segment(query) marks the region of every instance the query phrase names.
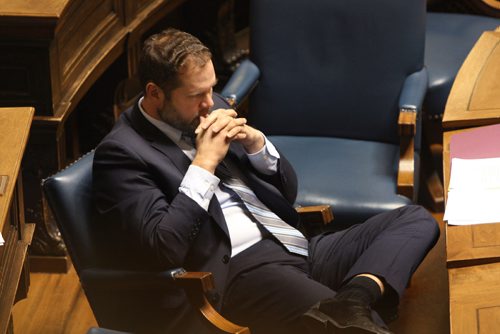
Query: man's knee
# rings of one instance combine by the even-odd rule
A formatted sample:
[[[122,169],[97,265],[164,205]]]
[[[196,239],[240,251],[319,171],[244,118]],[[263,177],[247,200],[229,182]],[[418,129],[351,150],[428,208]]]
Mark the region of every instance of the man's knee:
[[[419,234],[427,236],[431,240],[437,240],[440,234],[439,226],[437,222],[427,209],[419,205],[408,205],[400,208],[400,218],[405,222],[412,225],[416,232],[420,232]]]

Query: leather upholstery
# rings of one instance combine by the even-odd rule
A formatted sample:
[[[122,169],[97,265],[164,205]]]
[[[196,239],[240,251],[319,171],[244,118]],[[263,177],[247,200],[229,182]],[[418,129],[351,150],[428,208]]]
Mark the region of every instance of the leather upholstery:
[[[99,326],[117,330],[145,333],[166,332],[165,321],[169,316],[169,308],[175,306],[176,300],[167,300],[163,297],[167,291],[178,290],[179,296],[183,297],[184,291],[172,284],[172,274],[175,270],[164,271],[159,268],[143,267],[143,261],[139,260],[145,256],[141,251],[128,242],[125,234],[117,230],[111,231],[104,229],[105,224],[94,219],[94,207],[92,203],[92,169],[93,151],[67,168],[43,181],[42,186],[81,282],[82,286]],[[189,304],[181,306],[189,308]]]
[[[395,194],[395,183],[394,179],[399,153],[399,147],[391,144],[339,138],[283,136],[270,136],[270,140],[281,150],[288,160],[292,161],[295,169],[300,178],[297,202],[304,206],[327,202],[332,204],[334,216],[334,228],[341,228],[358,222],[362,222],[371,216],[382,211],[393,209],[411,203],[410,199],[404,196]],[[332,192],[341,194],[341,196],[331,196]],[[369,189],[358,186],[369,184]]]
[[[442,116],[448,96],[457,73],[468,54],[482,33],[487,30],[493,30],[500,25],[500,19],[482,16],[464,14],[446,13],[434,13],[430,12],[427,16],[426,39],[425,64],[429,72],[429,88],[425,102],[425,112],[432,117],[437,116]]]
[[[425,1],[415,0],[403,2],[388,0],[374,2],[367,0],[341,1],[317,0],[310,3],[300,0],[281,1],[277,0],[261,0],[251,2],[251,58],[261,71],[260,81],[252,97],[250,119],[267,134],[329,136],[399,143],[397,132],[398,102],[402,86],[407,76],[422,69],[425,38]]]
[[[310,2],[299,0],[252,0],[250,4],[250,30],[251,60],[261,72],[259,83],[251,95],[249,122],[266,133],[294,166],[299,179],[298,205],[332,204],[335,218],[334,224],[346,225],[360,222],[373,214],[406,204],[412,200],[396,194],[399,141],[397,123],[400,107],[413,106],[420,111],[427,84],[427,75],[424,66],[425,22],[425,0],[399,1],[371,1],[367,0],[341,1],[318,0]],[[420,134],[416,138],[416,175],[418,175],[418,150],[420,146]]]
[[[260,71],[255,64],[246,59],[241,62],[243,63],[239,66],[238,75],[231,76],[229,80],[224,87],[221,93],[221,95],[235,99],[236,106],[239,105],[250,93],[257,83],[258,79],[260,75]]]

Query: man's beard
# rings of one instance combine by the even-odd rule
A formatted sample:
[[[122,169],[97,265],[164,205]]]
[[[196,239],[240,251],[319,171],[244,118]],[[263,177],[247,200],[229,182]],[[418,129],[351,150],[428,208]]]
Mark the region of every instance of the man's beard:
[[[197,117],[190,122],[182,119],[178,116],[180,114],[171,106],[165,106],[164,108],[158,111],[159,116],[161,120],[186,134],[194,135],[195,130],[199,126],[201,118]]]

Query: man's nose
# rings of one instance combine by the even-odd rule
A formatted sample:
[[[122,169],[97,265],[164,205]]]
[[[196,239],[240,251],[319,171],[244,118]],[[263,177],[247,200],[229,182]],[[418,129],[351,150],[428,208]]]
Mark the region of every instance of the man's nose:
[[[211,110],[214,105],[214,102],[212,97],[212,93],[208,93],[210,94],[207,94],[202,102],[202,109],[206,109]]]

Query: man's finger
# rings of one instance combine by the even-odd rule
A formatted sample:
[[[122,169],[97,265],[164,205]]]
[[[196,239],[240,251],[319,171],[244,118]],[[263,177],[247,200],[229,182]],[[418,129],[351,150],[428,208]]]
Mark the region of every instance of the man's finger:
[[[243,139],[244,137],[245,139],[247,134],[244,131],[244,126],[236,126],[228,131],[226,136],[228,137],[226,138],[231,138],[233,139],[241,134],[242,135],[244,135]]]

